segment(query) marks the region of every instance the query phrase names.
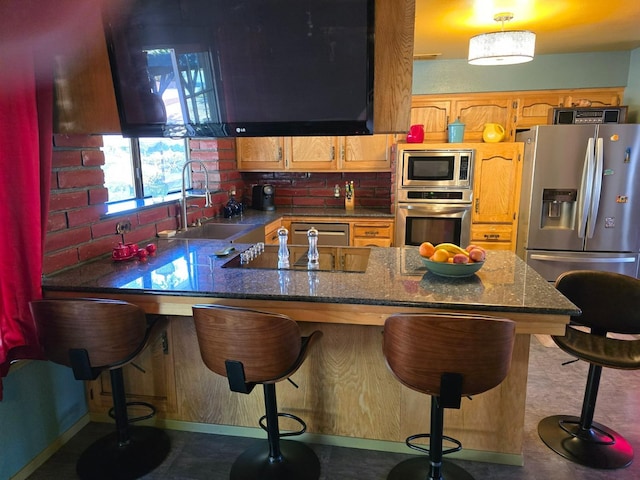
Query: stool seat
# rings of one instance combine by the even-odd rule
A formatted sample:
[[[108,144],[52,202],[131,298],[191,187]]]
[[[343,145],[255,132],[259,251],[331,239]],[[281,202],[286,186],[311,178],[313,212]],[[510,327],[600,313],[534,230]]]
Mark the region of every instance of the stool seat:
[[[411,389],[431,396],[430,433],[413,435],[406,439],[407,447],[423,452],[428,455],[403,461],[392,469],[387,478],[391,480],[473,480],[472,476],[459,466],[443,460],[443,455],[461,450],[462,446],[458,440],[444,435],[444,409],[449,408],[461,408],[461,397],[482,393],[500,384],[509,372],[515,337],[515,323],[507,319],[477,315],[451,314],[396,314],[386,319],[384,328],[383,351],[389,369],[400,382]],[[429,449],[418,445],[413,441],[422,438],[429,438]],[[452,443],[454,447],[444,450],[443,442]]]
[[[71,368],[76,380],[95,380],[103,371],[109,371],[114,405],[112,416],[115,420],[116,431],[96,441],[81,454],[76,465],[77,475],[84,480],[133,480],[143,476],[159,466],[169,453],[170,443],[168,436],[163,430],[148,426],[132,426],[127,411],[127,404],[124,387],[123,366],[134,361],[141,352],[167,328],[168,321],[164,316],[147,320],[144,310],[135,305],[115,300],[86,298],[88,299],[44,299],[30,302],[30,307],[38,332],[38,336],[46,357],[51,361]],[[150,418],[155,412],[154,406],[138,401],[151,410]]]
[[[566,330],[565,336],[557,336],[553,337],[554,342],[564,351],[581,359],[590,363],[610,368],[621,369],[640,369],[640,340],[622,340],[596,335],[568,326]]]
[[[538,433],[542,441],[553,451],[571,461],[588,467],[602,469],[618,469],[630,465],[634,458],[633,448],[625,438],[613,429],[594,421],[595,408],[603,367],[622,369],[640,369],[640,340],[624,340],[608,337],[607,333],[640,334],[640,279],[612,272],[577,270],[563,273],[555,282],[555,287],[581,309],[582,314],[571,321],[564,336],[552,336],[554,342],[564,351],[580,360],[589,362],[589,371],[584,392],[581,415],[552,415],[541,420],[538,425]]]
[[[265,415],[259,419],[259,424],[267,433],[267,442],[257,443],[239,456],[232,465],[230,476],[231,480],[317,480],[320,476],[320,462],[314,451],[302,442],[281,441],[281,437],[303,434],[307,427],[303,420],[291,414],[277,412],[276,383],[290,378],[301,366],[313,345],[323,334],[317,330],[307,337],[302,337],[297,323],[287,316],[243,308],[214,305],[194,305],[193,313],[197,339],[204,364],[213,372],[227,378],[231,391],[249,394],[258,383],[264,386]],[[278,418],[283,416],[293,419],[302,426],[298,432],[280,433]]]

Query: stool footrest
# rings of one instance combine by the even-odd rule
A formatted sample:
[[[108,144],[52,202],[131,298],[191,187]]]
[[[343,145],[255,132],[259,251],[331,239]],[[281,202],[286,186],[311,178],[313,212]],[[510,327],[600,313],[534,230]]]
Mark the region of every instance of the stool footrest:
[[[305,422],[300,418],[292,414],[281,412],[283,413],[277,413],[278,417],[287,418],[291,419],[299,423],[301,426],[300,430],[289,432],[284,432],[286,433],[279,432],[279,437],[284,437],[297,436],[302,434],[306,432],[307,426]],[[259,420],[259,425],[263,430],[267,431],[266,418],[268,417],[264,414]]]
[[[413,443],[413,441],[418,439],[425,438],[431,438],[431,434],[423,433],[425,434],[417,434],[410,436],[405,440],[405,444],[410,448],[423,453],[430,454],[430,450],[426,447]],[[442,440],[450,442],[456,445],[456,446],[442,451],[442,455],[458,452],[462,449],[462,445],[460,441],[451,437],[442,435]]]
[[[136,417],[128,417],[127,419],[129,424],[149,419],[155,416],[156,412],[156,408],[152,404],[145,402],[127,402],[126,405],[127,407],[134,406],[139,406],[147,408],[150,410],[150,413],[146,415],[140,415]],[[108,412],[109,417],[115,420],[115,409],[113,406]]]

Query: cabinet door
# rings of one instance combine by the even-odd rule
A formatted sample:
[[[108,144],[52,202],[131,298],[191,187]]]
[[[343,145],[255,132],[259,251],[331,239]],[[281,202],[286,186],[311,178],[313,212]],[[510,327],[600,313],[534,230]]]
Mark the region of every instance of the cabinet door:
[[[285,139],[282,137],[253,137],[249,138],[237,138],[236,143],[238,170],[265,171],[277,171],[285,169]]]
[[[516,128],[524,128],[539,125],[544,125],[549,123],[549,116],[554,108],[559,107],[561,103],[561,95],[557,93],[549,93],[551,94],[527,95],[521,95],[517,101]]]
[[[474,174],[474,206],[472,216],[472,224],[485,223],[493,224],[498,223],[515,225],[517,203],[519,199],[521,180],[523,143],[498,143],[496,144],[481,144],[476,148]]]
[[[339,169],[346,171],[389,171],[390,167],[390,156],[391,135],[381,135],[363,136],[349,136],[345,137],[341,147],[341,151]]]
[[[424,142],[446,142],[448,139],[447,130],[447,126],[450,121],[451,111],[451,101],[438,100],[430,101],[423,100],[415,97],[411,111],[411,125],[423,125],[425,133],[424,138]]]
[[[617,106],[621,105],[622,95],[617,89],[607,90],[604,89],[600,91],[570,91],[563,95],[561,102],[561,106],[566,107],[588,107]]]
[[[141,401],[151,403],[160,412],[176,412],[176,400],[174,366],[174,360],[172,352],[171,329],[171,324],[164,333],[157,338],[155,342],[150,345],[132,362],[123,367],[124,386],[127,400],[132,401]],[[87,382],[89,393],[89,402],[91,411],[98,412],[106,411],[113,406],[111,385],[109,372],[105,370],[95,381]],[[136,415],[137,409],[132,407],[130,411],[132,416]],[[148,413],[146,408],[137,413]]]
[[[285,158],[285,166],[288,170],[299,171],[337,171],[339,147],[339,137],[327,136],[309,136],[307,137],[290,137],[288,140],[289,148]]]
[[[465,99],[455,100],[455,104],[451,121],[455,121],[458,117],[461,122],[465,124],[464,139],[465,142],[471,142],[482,141],[482,135],[486,123],[496,123],[502,125],[506,130],[505,141],[511,141],[514,134],[512,126],[513,124],[513,100],[507,97],[497,98],[469,98]]]

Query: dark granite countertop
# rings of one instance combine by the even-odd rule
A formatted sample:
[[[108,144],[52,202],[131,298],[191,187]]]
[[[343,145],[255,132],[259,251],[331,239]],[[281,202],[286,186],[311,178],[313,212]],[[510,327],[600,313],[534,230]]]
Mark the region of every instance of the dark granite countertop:
[[[343,217],[347,218],[362,217],[373,218],[378,217],[382,219],[394,219],[395,215],[386,209],[356,208],[353,210],[347,210],[342,208],[294,207],[288,208],[278,207],[273,211],[263,211],[246,208],[242,216],[228,218],[218,217],[214,219],[206,220],[218,223],[256,223],[267,224],[273,221],[286,216],[307,217],[326,217],[339,218]]]
[[[43,278],[43,290],[48,291],[85,292],[92,294],[138,294],[330,303],[452,309],[561,315],[577,315],[579,310],[536,272],[510,251],[488,251],[486,263],[479,272],[470,277],[456,279],[439,277],[425,270],[416,247],[390,248],[371,248],[366,272],[295,271],[291,270],[222,268],[223,264],[250,245],[234,244],[237,250],[227,257],[217,257],[214,253],[229,245],[223,241],[175,239],[157,239],[157,253],[144,262],[136,260],[117,262],[103,258]],[[248,214],[241,221],[251,220]],[[284,211],[278,210],[274,219]]]

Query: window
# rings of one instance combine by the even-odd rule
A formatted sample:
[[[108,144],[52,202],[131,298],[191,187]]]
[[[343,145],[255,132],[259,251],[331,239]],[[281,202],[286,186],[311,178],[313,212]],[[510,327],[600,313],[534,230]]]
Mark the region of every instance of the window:
[[[186,140],[182,139],[156,138],[125,138],[113,135],[104,135],[103,140],[103,150],[105,157],[105,163],[103,167],[105,178],[105,185],[109,193],[109,203],[154,197],[161,197],[181,191],[182,169],[188,155]],[[191,180],[186,178],[188,188]]]

